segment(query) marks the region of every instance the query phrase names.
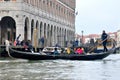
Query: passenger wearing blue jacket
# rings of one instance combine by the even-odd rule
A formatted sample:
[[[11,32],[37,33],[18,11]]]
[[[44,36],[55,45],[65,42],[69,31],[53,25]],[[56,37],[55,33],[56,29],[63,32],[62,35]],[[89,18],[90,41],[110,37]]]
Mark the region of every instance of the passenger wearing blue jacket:
[[[57,49],[58,48],[55,48],[54,53],[54,55],[59,55],[59,53]]]

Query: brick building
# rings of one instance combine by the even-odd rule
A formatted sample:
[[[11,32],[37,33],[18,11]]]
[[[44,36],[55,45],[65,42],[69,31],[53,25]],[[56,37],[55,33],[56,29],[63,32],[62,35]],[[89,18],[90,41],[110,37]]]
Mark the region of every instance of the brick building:
[[[64,46],[64,42],[67,41],[73,40],[73,39],[75,32],[75,4],[76,0],[0,0],[0,45],[1,43],[2,45],[6,38],[7,39],[13,42],[18,35],[21,34],[20,40],[31,40],[33,45],[35,41],[38,45],[38,40],[42,37],[44,37],[46,41],[46,46],[53,46],[57,43],[62,46]]]

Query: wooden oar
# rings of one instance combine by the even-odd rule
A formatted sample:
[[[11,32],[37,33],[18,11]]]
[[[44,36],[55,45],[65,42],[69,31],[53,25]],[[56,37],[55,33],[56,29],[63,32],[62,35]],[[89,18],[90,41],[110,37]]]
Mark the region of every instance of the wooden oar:
[[[89,53],[93,50],[100,44],[102,44],[106,39],[107,41],[108,37],[106,38],[100,43],[99,43],[90,50],[87,52]]]

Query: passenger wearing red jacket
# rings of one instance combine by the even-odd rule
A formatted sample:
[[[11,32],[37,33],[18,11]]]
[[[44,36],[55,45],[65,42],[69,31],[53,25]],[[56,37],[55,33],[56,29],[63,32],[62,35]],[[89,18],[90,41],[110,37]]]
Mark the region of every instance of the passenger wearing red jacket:
[[[80,47],[76,49],[75,53],[82,54],[83,54],[84,51],[83,51],[82,47]]]

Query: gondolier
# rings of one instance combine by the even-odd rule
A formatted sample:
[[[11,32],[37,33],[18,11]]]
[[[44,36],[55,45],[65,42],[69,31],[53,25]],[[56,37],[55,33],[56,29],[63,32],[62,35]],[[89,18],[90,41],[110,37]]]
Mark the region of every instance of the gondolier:
[[[105,31],[104,29],[103,32],[101,36],[102,42],[102,44],[104,48],[104,52],[108,51],[107,46],[106,48],[107,43],[108,35]]]

